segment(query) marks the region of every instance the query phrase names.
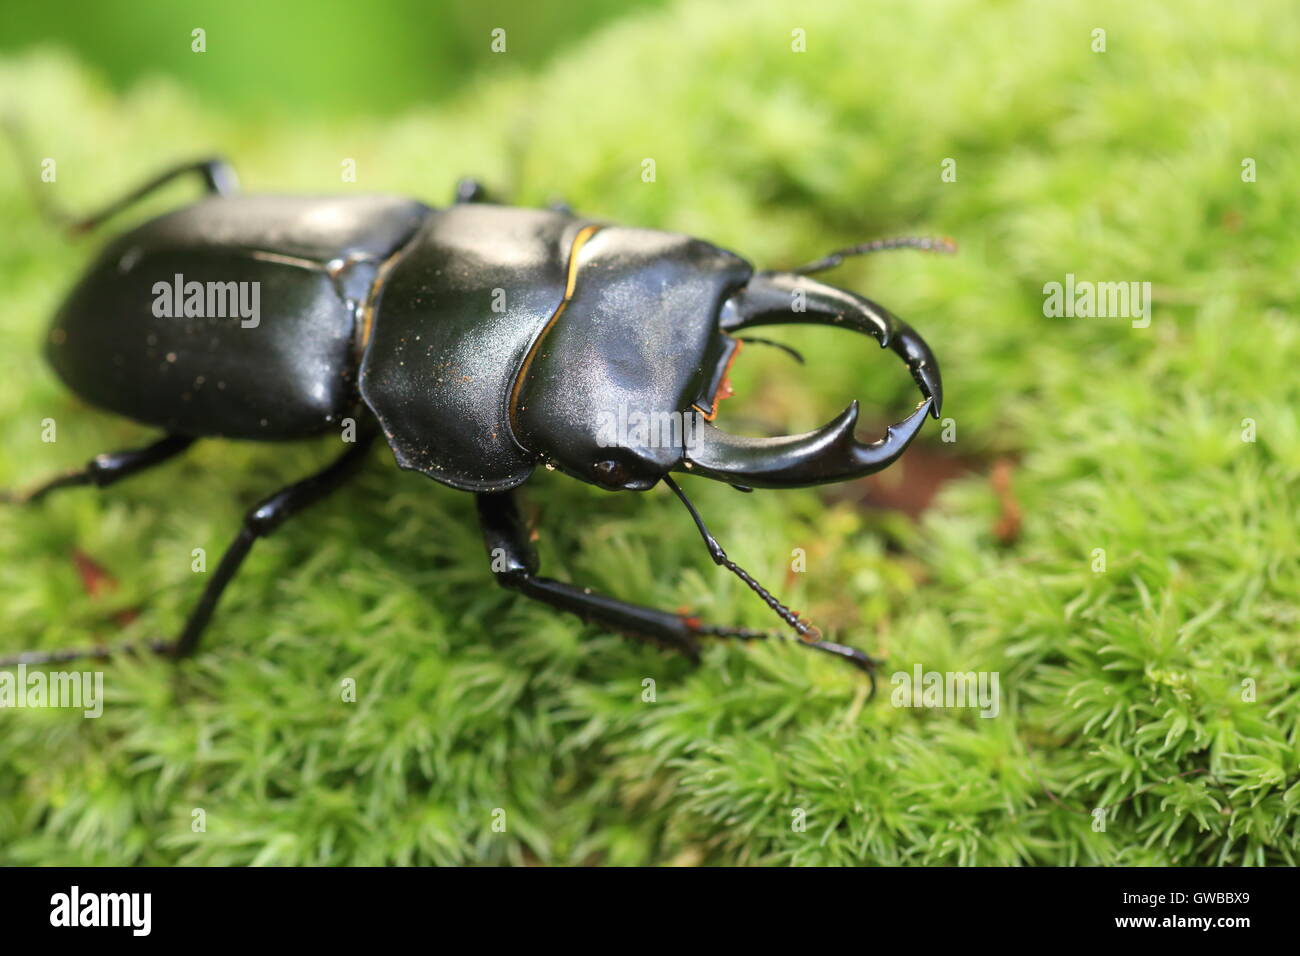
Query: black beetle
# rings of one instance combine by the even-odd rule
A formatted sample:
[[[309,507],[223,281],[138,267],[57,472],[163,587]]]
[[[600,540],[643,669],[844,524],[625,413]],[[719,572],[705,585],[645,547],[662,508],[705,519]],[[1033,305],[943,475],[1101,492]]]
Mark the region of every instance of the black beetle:
[[[472,180],[459,185],[455,203],[439,210],[414,200],[381,196],[320,198],[241,196],[228,163],[212,159],[171,169],[98,214],[73,224],[85,232],[176,177],[199,174],[212,195],[137,227],[111,242],[58,311],[48,336],[47,356],[64,382],[92,404],[164,430],[166,437],[144,448],[105,454],[10,500],[32,501],[61,486],[109,484],[169,459],[201,437],[275,441],[312,437],[353,423],[356,438],[334,463],[253,506],[176,641],[150,645],[180,658],[193,653],[217,603],[256,539],[340,486],[360,465],[373,438],[382,431],[400,466],[474,495],[497,582],[551,605],[697,657],[698,636],[759,638],[767,632],[701,625],[694,617],[633,605],[542,576],[514,492],[540,463],[609,490],[647,490],[663,480],[688,508],[716,562],[739,575],[809,645],[871,670],[874,662],[859,650],[827,641],[727,557],[669,473],[682,471],[749,488],[786,488],[855,479],[894,463],[943,399],[938,364],[920,336],[873,301],[806,277],[853,255],[886,247],[944,248],[926,239],[891,240],[844,249],[794,272],[758,271],[729,251],[685,235],[602,223],[559,208],[533,209],[494,205]],[[744,328],[777,323],[818,323],[870,334],[905,360],[925,401],[874,445],[855,440],[856,402],[823,428],[805,434],[764,439],[733,436],[712,425]],[[609,435],[610,424],[636,420],[674,426]],[[69,659],[91,651],[22,655],[27,662]]]

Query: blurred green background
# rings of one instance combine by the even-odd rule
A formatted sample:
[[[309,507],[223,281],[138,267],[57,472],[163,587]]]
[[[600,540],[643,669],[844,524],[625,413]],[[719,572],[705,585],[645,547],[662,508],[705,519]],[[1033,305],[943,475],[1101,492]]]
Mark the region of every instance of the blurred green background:
[[[824,2],[682,0],[639,4],[5,4],[0,18],[0,111],[22,124],[31,157],[1,166],[0,487],[23,485],[100,452],[143,444],[150,432],[79,403],[37,357],[48,317],[105,236],[197,194],[178,183],[87,240],[71,244],[37,217],[30,196],[43,156],[58,159],[58,183],[35,185],[68,209],[93,209],[171,162],[216,152],[230,157],[249,191],[397,192],[441,204],[467,172],[522,205],[561,196],[597,218],[700,235],[768,267],[799,263],[860,239],[911,233],[954,235],[957,257],[901,253],[850,262],[827,279],[883,302],[924,334],[943,365],[950,442],[931,424],[898,467],[867,483],[749,496],[697,479],[688,488],[727,552],[828,631],[888,661],[874,702],[856,673],[788,644],[712,645],[698,669],[494,588],[468,496],[396,470],[383,448],[355,484],[259,545],[223,602],[202,655],[179,671],[160,660],[119,660],[105,667],[109,703],[99,721],[56,710],[0,713],[0,863],[1293,864],[1300,862],[1300,342],[1300,178],[1300,26],[1292,0],[1245,3]],[[199,591],[190,551],[225,547],[247,507],[329,456],[318,444],[272,448],[206,440],[175,462],[102,493],[70,491],[31,509],[0,509],[0,653],[174,634]],[[670,494],[610,495],[543,472],[526,489],[548,573],[658,608],[690,608],[712,623],[770,627],[767,608],[711,562]],[[917,393],[891,356],[828,329],[772,330],[808,355],[802,369],[774,350],[745,349],[724,426],[803,430],[861,398],[865,429],[898,417]],[[913,669],[1001,674],[1001,714],[891,706],[889,675]],[[1045,316],[1042,287],[1066,278],[1152,283],[1151,323]],[[93,559],[115,582],[90,589],[75,555]],[[189,52],[193,27],[207,29],[207,53]],[[507,29],[507,53],[490,52],[492,28]],[[39,441],[45,418],[58,420],[58,443]],[[339,699],[342,679],[357,681],[357,702]]]
[[[662,0],[586,0],[576,3],[522,3],[497,0],[469,3],[392,0],[370,3],[240,0],[198,0],[179,4],[162,0],[105,0],[89,3],[57,1],[48,3],[8,3],[0,12],[0,54],[44,46],[67,50],[101,75],[118,94],[144,79],[163,76],[191,90],[207,107],[253,116],[390,116],[437,101],[471,83],[479,74],[501,69],[534,70],[613,18],[664,5]],[[506,55],[491,51],[492,29],[507,29]],[[192,31],[198,27],[206,31],[206,53],[192,52]]]

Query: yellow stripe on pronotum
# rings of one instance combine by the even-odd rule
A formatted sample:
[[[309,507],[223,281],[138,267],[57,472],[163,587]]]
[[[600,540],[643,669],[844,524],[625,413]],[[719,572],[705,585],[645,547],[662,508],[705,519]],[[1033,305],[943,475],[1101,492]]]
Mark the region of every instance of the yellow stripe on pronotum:
[[[546,335],[565,310],[574,293],[577,279],[579,253],[588,240],[601,229],[602,225],[590,225],[581,229],[575,237],[569,252],[565,290],[561,301],[533,342],[516,376],[511,392],[508,409],[511,428],[517,432],[517,407],[520,394],[529,369]]]
[[[356,355],[362,357],[370,339],[373,329],[376,305],[383,286],[388,275],[396,264],[403,259],[406,253],[415,243],[410,242],[391,255],[380,265],[362,311],[362,320],[356,341]]]

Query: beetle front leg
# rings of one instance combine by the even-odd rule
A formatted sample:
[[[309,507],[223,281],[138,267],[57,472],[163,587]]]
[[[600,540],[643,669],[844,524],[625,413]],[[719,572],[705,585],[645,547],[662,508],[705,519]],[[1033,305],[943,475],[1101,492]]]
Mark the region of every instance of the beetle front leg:
[[[698,662],[699,656],[695,624],[685,616],[629,603],[573,585],[538,575],[539,564],[536,552],[529,540],[529,532],[513,492],[477,493],[476,501],[485,543],[496,579],[500,585],[552,606],[637,638],[663,644]]]

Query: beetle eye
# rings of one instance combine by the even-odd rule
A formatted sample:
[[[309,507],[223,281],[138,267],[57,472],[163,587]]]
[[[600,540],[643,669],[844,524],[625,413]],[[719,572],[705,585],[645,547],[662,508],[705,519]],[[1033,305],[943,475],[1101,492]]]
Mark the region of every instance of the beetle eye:
[[[597,481],[605,486],[616,487],[621,486],[627,479],[626,471],[622,464],[613,460],[607,460],[596,463],[592,468]]]

